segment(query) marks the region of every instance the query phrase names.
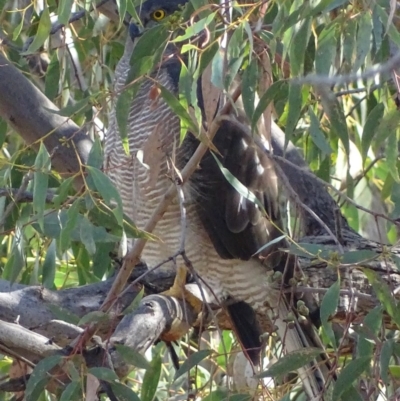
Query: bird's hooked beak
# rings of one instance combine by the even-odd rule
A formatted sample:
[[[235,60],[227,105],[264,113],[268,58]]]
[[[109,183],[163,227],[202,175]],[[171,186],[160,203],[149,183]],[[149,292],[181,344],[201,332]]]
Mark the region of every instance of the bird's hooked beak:
[[[134,22],[131,22],[129,25],[129,34],[133,42],[136,38],[137,38],[141,36],[143,32],[143,28]]]

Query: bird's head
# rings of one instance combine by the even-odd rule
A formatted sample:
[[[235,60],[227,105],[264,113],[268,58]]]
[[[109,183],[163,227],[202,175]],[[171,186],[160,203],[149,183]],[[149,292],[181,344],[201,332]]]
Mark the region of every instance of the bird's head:
[[[146,1],[136,9],[138,15],[140,19],[141,26],[137,23],[131,21],[129,28],[129,33],[133,41],[142,34],[143,30],[148,29],[164,21],[173,14],[177,11],[189,1],[187,0],[149,0]]]

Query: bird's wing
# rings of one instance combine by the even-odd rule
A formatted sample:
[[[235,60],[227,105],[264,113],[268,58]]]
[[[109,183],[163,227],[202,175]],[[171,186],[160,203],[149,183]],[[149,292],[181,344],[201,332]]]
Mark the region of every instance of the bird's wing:
[[[213,154],[209,151],[204,156],[197,171],[192,175],[190,182],[190,189],[193,197],[198,207],[198,212],[205,228],[219,255],[223,258],[248,260],[270,241],[281,235],[278,202],[278,194],[277,181],[272,162],[267,154],[256,142],[243,124],[232,119],[223,121],[214,138],[213,143],[220,154]],[[198,142],[193,136],[188,136],[183,145],[190,148],[185,154],[191,154],[197,146]],[[276,250],[277,245],[265,249],[259,254],[263,257],[268,257]],[[236,179],[240,182],[244,191],[239,192]],[[253,194],[258,200],[258,205],[252,198]]]

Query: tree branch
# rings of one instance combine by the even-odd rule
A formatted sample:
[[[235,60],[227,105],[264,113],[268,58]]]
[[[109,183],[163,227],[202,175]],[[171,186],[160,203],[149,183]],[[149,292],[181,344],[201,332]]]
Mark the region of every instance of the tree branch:
[[[37,150],[42,140],[52,158],[53,167],[61,174],[67,176],[76,175],[81,172],[81,165],[86,162],[93,143],[90,139],[71,119],[57,114],[59,110],[46,96],[29,81],[0,53],[0,115],[26,142]],[[77,177],[76,187],[81,188],[83,180]]]

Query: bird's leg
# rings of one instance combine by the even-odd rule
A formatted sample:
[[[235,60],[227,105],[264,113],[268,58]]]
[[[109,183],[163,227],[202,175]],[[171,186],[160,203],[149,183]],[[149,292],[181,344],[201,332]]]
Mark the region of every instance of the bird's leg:
[[[201,300],[185,288],[187,273],[187,268],[183,265],[178,265],[176,276],[173,284],[171,288],[164,292],[162,294],[186,301],[192,307],[196,314],[199,314],[202,310],[203,305]]]

